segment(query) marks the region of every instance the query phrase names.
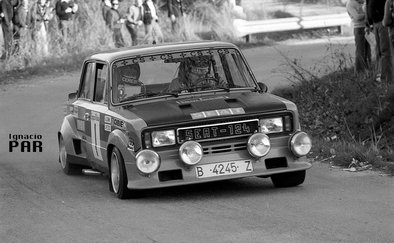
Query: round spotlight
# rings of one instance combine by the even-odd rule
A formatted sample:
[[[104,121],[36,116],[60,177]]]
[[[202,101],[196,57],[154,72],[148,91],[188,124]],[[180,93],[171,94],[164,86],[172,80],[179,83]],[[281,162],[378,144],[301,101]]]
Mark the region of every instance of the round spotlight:
[[[269,137],[265,134],[261,133],[256,133],[249,137],[247,145],[248,150],[251,155],[255,157],[262,157],[266,155],[267,155],[270,150],[271,146]]]
[[[158,170],[160,165],[160,159],[159,155],[155,152],[151,150],[141,150],[136,156],[136,165],[139,170],[143,173],[145,174],[149,174],[154,172]]]
[[[203,156],[203,151],[202,147],[198,142],[192,141],[188,141],[184,143],[183,143],[179,149],[179,154],[181,159],[185,164],[190,165],[194,165],[200,162]]]
[[[304,132],[297,132],[297,133],[293,135],[290,141],[290,146],[292,151],[295,155],[299,157],[304,156],[308,154],[312,147],[312,142],[310,137]]]

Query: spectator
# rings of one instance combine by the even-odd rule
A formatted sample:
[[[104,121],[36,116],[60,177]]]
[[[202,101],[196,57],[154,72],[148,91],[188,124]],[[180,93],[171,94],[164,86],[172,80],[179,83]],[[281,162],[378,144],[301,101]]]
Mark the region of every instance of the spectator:
[[[112,8],[108,11],[106,19],[107,19],[107,24],[113,33],[113,38],[115,45],[115,47],[119,48],[120,47],[124,47],[124,42],[123,37],[121,31],[122,24],[126,21],[125,20],[121,18],[121,17],[118,10],[119,4],[118,0],[112,0]]]
[[[367,22],[368,27],[372,25],[376,40],[376,57],[378,73],[380,73],[382,77],[377,77],[377,81],[384,80],[388,83],[393,83],[393,65],[391,45],[388,31],[388,27],[383,26],[382,21],[384,16],[385,0],[366,0],[366,4]]]
[[[12,19],[14,14],[13,7],[11,3],[11,0],[2,0],[0,4],[1,8],[1,24],[3,33],[4,45],[4,52],[1,57],[1,59],[5,59],[9,57],[11,50],[12,44],[13,26]]]
[[[160,42],[163,42],[163,35],[160,27],[158,23],[158,19],[157,10],[155,3],[151,0],[146,0],[143,4],[144,13],[143,16],[143,22],[145,26],[145,33],[144,42],[148,41],[148,43],[152,43],[154,44],[158,43],[160,38]],[[153,43],[152,41],[153,38]]]
[[[54,17],[51,10],[49,7],[50,2],[46,0],[38,0],[36,4],[33,4],[30,11],[31,15],[31,19],[32,37],[34,41],[37,55],[41,57],[45,57],[49,55],[48,28],[48,21]]]
[[[13,31],[15,40],[16,39],[20,39],[23,34],[24,30],[26,27],[26,23],[28,8],[28,0],[12,0],[14,8],[14,14],[12,19],[14,28]]]
[[[78,5],[73,2],[69,0],[58,0],[55,5],[56,15],[58,16],[59,20],[59,29],[62,33],[63,36],[66,41],[68,37],[68,35],[72,30],[73,24],[72,17],[73,19],[73,14],[75,14],[76,13],[78,9]]]
[[[127,16],[126,27],[129,32],[131,36],[132,44],[133,46],[137,45],[138,33],[138,27],[142,25],[143,23],[142,19],[143,15],[143,13],[142,0],[135,0],[134,4],[131,6],[129,8]]]
[[[172,26],[172,33],[176,34],[177,33],[179,32],[180,26],[180,21],[184,15],[184,12],[182,0],[167,0],[168,17],[170,18]]]
[[[356,50],[355,57],[355,73],[359,73],[369,68],[371,60],[371,49],[369,44],[365,37],[365,13],[362,6],[365,0],[349,0],[346,5],[347,11],[352,21],[353,26],[354,30],[354,34]]]
[[[229,3],[230,7],[233,17],[233,18],[238,19],[246,19],[246,15],[242,6],[241,0],[229,0]]]
[[[107,16],[108,11],[112,8],[111,1],[109,0],[103,0],[102,5],[102,10],[103,18],[106,24],[108,22],[106,18]]]
[[[392,45],[392,49],[394,49],[394,14],[393,10],[394,4],[393,6],[394,1],[392,0],[386,0],[384,14],[383,22],[383,26],[388,27],[389,31],[389,35]]]

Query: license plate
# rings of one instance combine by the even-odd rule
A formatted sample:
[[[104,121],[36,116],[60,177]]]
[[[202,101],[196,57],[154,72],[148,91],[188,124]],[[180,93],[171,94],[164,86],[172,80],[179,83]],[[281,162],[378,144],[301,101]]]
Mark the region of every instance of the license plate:
[[[211,164],[207,164],[196,166],[196,174],[197,178],[205,178],[219,176],[238,174],[247,173],[253,172],[253,168],[252,163],[249,159],[245,161],[234,161],[215,163]]]

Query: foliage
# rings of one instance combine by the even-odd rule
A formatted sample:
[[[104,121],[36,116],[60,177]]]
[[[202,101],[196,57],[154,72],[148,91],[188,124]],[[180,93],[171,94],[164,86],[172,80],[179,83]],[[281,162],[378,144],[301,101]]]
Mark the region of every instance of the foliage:
[[[78,1],[79,9],[74,18],[74,23],[72,37],[65,40],[58,29],[58,21],[56,17],[51,20],[48,28],[49,36],[49,45],[50,55],[47,57],[39,56],[35,49],[31,29],[27,29],[16,50],[5,62],[0,62],[0,67],[1,73],[12,70],[20,70],[36,66],[49,65],[56,57],[59,61],[74,60],[73,56],[78,57],[83,54],[114,48],[111,31],[106,26],[102,16],[101,5],[101,1],[94,0]],[[166,1],[159,1],[159,5],[163,11],[159,12],[160,24],[164,34],[164,41],[171,42],[190,40],[210,39],[234,41],[235,39],[231,16],[231,8],[222,1],[215,1],[203,0],[201,1],[184,1],[188,13],[183,19],[181,23],[179,32],[176,34],[171,33],[171,24],[166,11],[165,5]],[[131,0],[122,0],[120,11],[122,15],[126,14],[128,7],[134,2]],[[122,30],[127,46],[130,44],[130,36],[125,27]],[[144,34],[143,28],[140,28],[141,39]]]
[[[344,152],[336,154],[337,162],[341,161],[347,163],[353,158],[360,160],[371,159],[370,155],[380,158],[374,161],[387,160],[394,161],[394,84],[379,83],[375,81],[375,73],[371,71],[355,74],[352,67],[352,59],[342,51],[333,51],[323,60],[330,60],[324,66],[325,70],[314,67],[308,69],[303,67],[299,60],[291,60],[285,57],[290,70],[288,79],[294,84],[292,88],[276,89],[273,93],[291,100],[297,104],[300,115],[300,121],[304,129],[316,139],[332,143],[331,148]]]
[[[112,39],[112,35],[105,25],[101,13],[100,1],[92,0],[88,0],[78,2],[79,8],[78,12],[74,17],[74,21],[72,37],[65,40],[58,29],[58,22],[55,16],[49,23],[48,31],[49,41],[49,49],[50,53],[48,57],[40,56],[35,49],[35,44],[32,38],[32,31],[29,27],[25,30],[22,38],[12,55],[4,62],[0,63],[0,70],[6,71],[15,70],[20,70],[39,65],[47,65],[55,59],[63,60],[65,64],[81,54],[104,49],[108,49],[111,45]]]

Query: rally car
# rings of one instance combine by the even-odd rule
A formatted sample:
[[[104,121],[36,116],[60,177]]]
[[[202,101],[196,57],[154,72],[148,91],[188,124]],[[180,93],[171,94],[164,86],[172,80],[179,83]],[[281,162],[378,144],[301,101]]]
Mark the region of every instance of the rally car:
[[[78,91],[70,94],[65,116],[58,133],[59,151],[59,161],[65,174],[79,173],[84,167],[108,175],[110,189],[120,199],[140,196],[144,189],[158,188],[248,177],[270,177],[275,187],[287,187],[296,186],[304,182],[307,169],[311,167],[306,156],[311,148],[311,139],[306,133],[301,131],[297,109],[294,103],[269,93],[265,84],[257,82],[241,51],[233,44],[222,42],[210,41],[206,42],[190,42],[128,48],[94,54],[84,61]]]

